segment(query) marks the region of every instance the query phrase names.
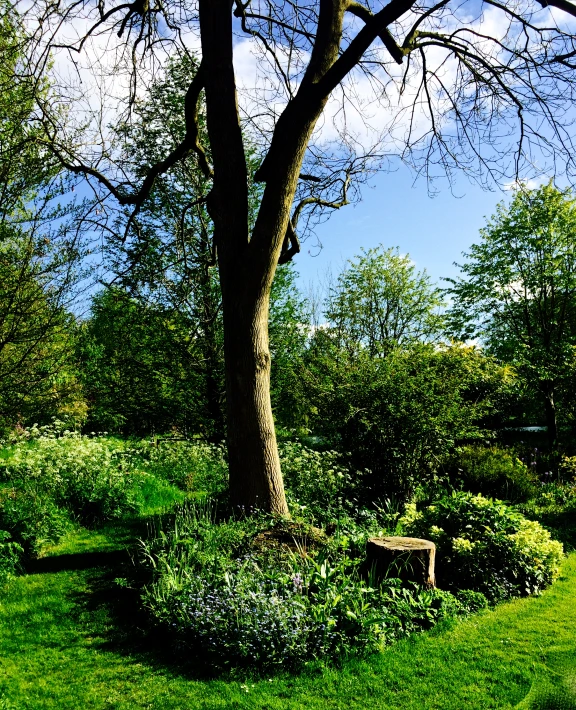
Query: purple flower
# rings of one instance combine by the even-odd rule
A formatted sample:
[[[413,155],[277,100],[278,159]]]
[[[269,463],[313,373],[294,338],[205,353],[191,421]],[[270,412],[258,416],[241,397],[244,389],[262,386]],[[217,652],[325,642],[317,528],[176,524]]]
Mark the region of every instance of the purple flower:
[[[292,578],[292,582],[294,587],[294,591],[301,593],[303,588],[303,581],[301,575],[297,572]]]

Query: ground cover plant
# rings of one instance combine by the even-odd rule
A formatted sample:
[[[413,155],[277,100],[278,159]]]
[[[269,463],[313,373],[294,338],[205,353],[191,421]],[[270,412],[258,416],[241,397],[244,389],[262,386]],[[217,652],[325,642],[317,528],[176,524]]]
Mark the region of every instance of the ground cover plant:
[[[185,652],[208,662],[212,670],[245,665],[264,672],[274,668],[295,668],[314,658],[338,658],[352,653],[376,651],[393,641],[433,625],[443,618],[463,614],[487,604],[482,594],[467,593],[457,597],[448,592],[403,586],[398,578],[379,583],[360,573],[367,531],[362,535],[362,543],[343,534],[330,539],[320,530],[305,524],[272,519],[268,516],[253,516],[247,520],[216,519],[213,508],[195,504],[180,509],[168,527],[159,529],[151,539],[142,543],[141,558],[151,571],[153,580],[143,590],[144,604],[157,624],[173,633]]]
[[[298,440],[281,443],[282,461],[295,517],[292,521],[257,514],[245,519],[233,519],[225,506],[219,509],[209,498],[183,507],[157,527],[141,545],[139,560],[152,577],[143,588],[142,599],[153,623],[173,635],[186,654],[207,662],[213,670],[248,666],[263,672],[276,668],[297,668],[316,658],[338,658],[375,651],[414,632],[431,627],[441,619],[466,614],[504,598],[540,592],[558,576],[563,549],[538,522],[529,520],[506,504],[463,492],[454,492],[417,511],[412,504],[401,518],[393,505],[358,510],[352,494],[362,483],[362,474],[345,466],[345,457],[333,451],[315,451]],[[434,540],[439,552],[438,575],[440,590],[422,590],[393,578],[378,583],[363,566],[368,537],[386,534],[407,534]]]

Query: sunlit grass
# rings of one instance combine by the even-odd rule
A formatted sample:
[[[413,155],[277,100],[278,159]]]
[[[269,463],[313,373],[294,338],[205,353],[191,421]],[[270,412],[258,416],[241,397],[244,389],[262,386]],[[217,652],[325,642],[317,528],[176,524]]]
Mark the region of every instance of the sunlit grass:
[[[199,677],[184,655],[165,639],[145,633],[134,591],[114,584],[131,559],[121,550],[137,535],[142,522],[135,519],[129,524],[90,531],[81,530],[67,536],[31,569],[31,573],[12,580],[0,593],[0,709],[111,709],[218,708],[301,709],[348,708],[471,710],[518,707],[527,710],[576,707],[573,690],[576,665],[576,555],[571,555],[564,564],[562,578],[540,597],[513,601],[471,619],[437,627],[432,631],[397,644],[378,657],[344,662],[340,667],[319,663],[297,676],[281,675],[269,678],[210,679]]]

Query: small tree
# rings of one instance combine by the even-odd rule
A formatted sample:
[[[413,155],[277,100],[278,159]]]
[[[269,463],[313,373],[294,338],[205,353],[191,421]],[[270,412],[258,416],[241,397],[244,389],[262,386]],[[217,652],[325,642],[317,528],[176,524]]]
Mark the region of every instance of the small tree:
[[[418,272],[408,255],[401,255],[398,249],[385,249],[381,246],[366,251],[350,262],[339,276],[335,286],[331,288],[326,306],[326,313],[340,346],[351,352],[364,347],[371,357],[385,354],[396,346],[433,340],[440,335],[442,327],[442,317],[439,311],[442,304],[440,288],[434,287],[425,271]]]
[[[544,405],[550,445],[557,440],[556,395],[560,384],[573,371],[576,341],[576,202],[569,190],[562,191],[549,184],[534,190],[517,189],[509,206],[500,203],[496,213],[481,232],[481,241],[471,247],[467,262],[461,266],[464,277],[451,281],[452,287],[447,291],[455,301],[450,316],[452,332],[462,338],[481,337],[490,351],[506,362],[512,363],[539,394]]]

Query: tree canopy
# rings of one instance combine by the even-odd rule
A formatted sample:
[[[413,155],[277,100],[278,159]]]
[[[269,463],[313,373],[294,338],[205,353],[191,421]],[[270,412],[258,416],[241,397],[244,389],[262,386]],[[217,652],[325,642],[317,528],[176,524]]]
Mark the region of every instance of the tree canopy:
[[[408,255],[401,255],[398,249],[380,247],[362,252],[358,259],[350,260],[329,293],[326,314],[341,345],[352,351],[360,347],[366,348],[371,357],[385,353],[397,346],[417,342],[431,341],[439,337],[442,327],[442,317],[440,313],[442,302],[440,288],[434,287],[425,271],[419,273]]]
[[[553,442],[557,437],[556,426],[555,395],[561,382],[572,373],[575,363],[576,329],[576,203],[571,191],[558,189],[549,184],[533,190],[518,189],[509,205],[500,204],[496,213],[481,232],[481,241],[472,246],[462,267],[463,277],[453,281],[449,292],[454,300],[451,317],[453,331],[461,337],[481,337],[489,350],[503,360],[512,363],[540,393],[545,403],[550,437]]]

